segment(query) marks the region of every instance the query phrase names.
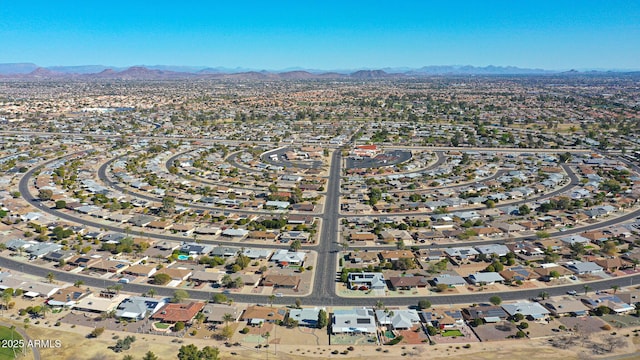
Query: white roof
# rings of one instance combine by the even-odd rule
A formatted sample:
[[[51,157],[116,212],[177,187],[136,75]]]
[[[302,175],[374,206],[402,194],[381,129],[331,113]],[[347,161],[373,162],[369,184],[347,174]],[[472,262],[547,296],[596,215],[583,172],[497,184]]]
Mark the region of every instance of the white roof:
[[[548,310],[538,303],[534,302],[519,302],[512,304],[505,304],[501,307],[511,316],[519,313],[525,316],[537,316],[542,315],[549,314]]]

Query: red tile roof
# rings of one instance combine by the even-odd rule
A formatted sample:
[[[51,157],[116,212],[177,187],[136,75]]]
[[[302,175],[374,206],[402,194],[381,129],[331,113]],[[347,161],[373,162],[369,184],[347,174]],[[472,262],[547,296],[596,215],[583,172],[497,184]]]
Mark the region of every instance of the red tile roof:
[[[192,302],[187,304],[183,304],[169,303],[164,306],[151,317],[153,319],[161,320],[161,321],[174,323],[179,321],[184,322],[188,322],[192,320],[198,312],[200,312],[204,307],[206,303],[200,302]]]

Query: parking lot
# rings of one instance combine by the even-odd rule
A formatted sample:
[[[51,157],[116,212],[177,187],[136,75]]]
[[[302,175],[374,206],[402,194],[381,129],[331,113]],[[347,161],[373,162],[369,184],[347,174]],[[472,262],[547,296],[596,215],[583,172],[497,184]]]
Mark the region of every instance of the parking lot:
[[[395,150],[393,151],[387,152],[380,154],[373,158],[365,157],[357,159],[354,159],[350,157],[346,159],[346,169],[363,168],[376,168],[395,165],[405,162],[411,159],[412,155],[410,151]]]

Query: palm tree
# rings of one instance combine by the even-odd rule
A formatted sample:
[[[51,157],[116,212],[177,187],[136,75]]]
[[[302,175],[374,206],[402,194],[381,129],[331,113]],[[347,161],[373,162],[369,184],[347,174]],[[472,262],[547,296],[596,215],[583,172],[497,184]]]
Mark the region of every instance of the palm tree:
[[[225,323],[226,326],[228,326],[228,323],[235,320],[234,316],[233,315],[229,313],[225,313],[222,318]]]
[[[2,296],[1,294],[3,305],[4,303],[4,308],[2,309],[6,309],[8,310],[9,303],[11,302],[12,298],[12,294],[9,292],[2,292]]]
[[[611,287],[612,291],[613,289],[613,294],[615,295],[618,289],[619,291],[620,287],[619,285],[614,285],[612,286]]]
[[[80,280],[76,280],[78,281],[74,282],[74,286],[77,287],[79,287],[83,285],[84,283],[84,281]]]
[[[543,300],[547,299],[549,296],[549,294],[548,293],[543,291],[544,292],[539,293],[539,295],[538,296]]]
[[[587,295],[588,291],[592,289],[590,286],[586,285],[584,285],[584,292],[585,296]]]
[[[147,291],[147,295],[152,298],[156,295],[156,290],[152,288],[153,289],[151,289]]]
[[[49,283],[53,283],[54,278],[55,280],[55,275],[51,272],[49,272],[46,276],[46,278]]]
[[[302,245],[300,241],[301,240],[294,240],[290,245],[290,249],[295,252],[296,252],[300,249]]]
[[[384,307],[384,303],[380,300],[378,300],[375,305],[376,308],[379,309],[383,309]]]
[[[266,338],[266,343],[267,345],[269,340],[270,334],[268,331],[262,336]]]
[[[274,301],[276,297],[276,296],[272,294],[273,295],[271,295],[268,297],[270,306],[272,306]]]
[[[41,311],[44,319],[45,318],[46,320],[46,314],[47,312],[51,312],[52,310],[51,306],[47,304],[43,304],[41,308]]]

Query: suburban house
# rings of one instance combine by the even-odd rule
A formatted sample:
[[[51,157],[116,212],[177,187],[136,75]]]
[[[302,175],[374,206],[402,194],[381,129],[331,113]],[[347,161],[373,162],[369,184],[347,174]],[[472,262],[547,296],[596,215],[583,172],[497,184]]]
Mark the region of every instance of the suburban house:
[[[103,290],[97,295],[93,293],[79,300],[72,308],[76,310],[95,313],[107,313],[116,309],[116,307],[129,296],[125,294],[119,294],[115,291]]]
[[[243,256],[244,255],[253,260],[254,259],[267,259],[272,255],[273,251],[269,249],[249,248],[247,248],[242,251]]]
[[[226,314],[230,314],[233,319],[232,321],[237,321],[238,317],[240,316],[240,312],[237,306],[233,305],[225,304],[208,303],[204,307],[202,311],[206,316],[206,322],[217,323],[221,324],[225,322],[224,318]]]
[[[382,290],[386,289],[386,283],[383,274],[378,272],[353,272],[348,274],[348,287],[351,289],[359,289],[363,287],[370,289],[378,289]]]
[[[138,265],[133,265],[124,270],[123,273],[135,276],[148,277],[149,277],[155,274],[157,270],[158,269],[154,266],[149,265],[137,264]]]
[[[375,241],[379,238],[374,234],[369,232],[360,232],[356,233],[352,233],[349,238],[351,242],[362,242],[371,241]]]
[[[387,326],[394,330],[409,330],[420,324],[420,317],[418,313],[415,309],[396,309],[392,310],[376,310],[375,312],[379,325]]]
[[[63,306],[70,307],[77,304],[77,302],[84,298],[88,296],[92,293],[88,288],[83,288],[75,286],[72,286],[60,289],[52,295],[50,297],[46,302],[51,306]]]
[[[181,254],[186,254],[190,256],[202,255],[207,254],[212,250],[213,250],[214,246],[210,245],[195,243],[183,243],[179,250]]]
[[[285,275],[269,274],[271,275],[266,275],[262,281],[262,285],[267,287],[280,288],[287,288],[296,290],[300,284],[301,280],[300,276],[294,275]]]
[[[539,276],[542,281],[547,281],[551,280],[554,276],[561,277],[567,277],[573,274],[570,270],[564,267],[555,264],[552,266],[547,266],[537,267],[532,270]]]
[[[444,274],[437,277],[434,277],[433,282],[436,286],[442,284],[446,285],[450,287],[460,286],[464,286],[468,284],[467,281],[461,276]]]
[[[204,302],[191,302],[186,304],[178,303],[170,303],[166,304],[155,313],[150,318],[154,320],[158,320],[167,323],[174,323],[178,322],[189,323],[195,316],[199,312],[204,308],[205,304]]]
[[[549,299],[543,302],[543,306],[549,310],[553,316],[559,316],[570,315],[573,316],[583,316],[588,314],[588,307],[584,303],[577,299],[573,298],[565,298],[557,300]]]
[[[156,274],[165,274],[171,277],[172,280],[177,281],[184,281],[188,279],[193,273],[192,270],[179,268],[162,268],[155,273]]]
[[[249,325],[255,326],[259,326],[265,323],[274,323],[278,321],[282,321],[286,318],[287,313],[286,309],[282,309],[273,307],[262,306],[256,305],[252,305],[247,308],[243,313],[241,317],[241,321],[247,321]]]
[[[284,267],[292,265],[297,266],[302,266],[306,258],[306,253],[302,252],[292,251],[284,249],[280,249],[275,251],[270,260]]]
[[[496,323],[506,319],[509,315],[507,313],[502,307],[498,306],[477,306],[473,307],[468,307],[463,309],[462,312],[463,317],[467,320],[470,321],[477,319],[481,319],[488,323]]]
[[[551,312],[538,303],[534,302],[517,302],[512,304],[503,304],[502,307],[510,316],[512,316],[518,313],[523,315],[528,318],[535,320],[542,319]]]
[[[358,251],[354,251],[347,254],[347,259],[353,263],[360,264],[375,264],[379,262],[379,258],[377,252]]]
[[[460,260],[466,260],[468,259],[473,260],[479,254],[478,251],[473,248],[469,247],[457,247],[455,248],[447,248],[444,250],[446,255],[450,258]]]
[[[498,244],[487,244],[489,245],[484,245],[476,246],[475,249],[481,254],[488,256],[496,255],[499,256],[506,256],[510,251],[508,247],[504,245]]]
[[[582,299],[586,306],[593,310],[601,306],[604,306],[608,308],[613,312],[617,314],[621,314],[630,312],[635,310],[635,306],[625,303],[618,297],[614,295],[606,294],[595,294],[588,297]]]
[[[146,297],[133,296],[126,299],[118,305],[115,316],[117,318],[121,318],[137,320],[142,320],[148,315],[153,315],[166,304],[166,300]]]
[[[593,274],[601,273],[605,270],[600,266],[593,262],[574,262],[566,265],[565,266],[576,274],[578,275]]]
[[[318,323],[319,314],[320,310],[326,310],[323,308],[316,307],[312,308],[292,309],[289,312],[289,318],[297,321],[299,326],[304,326],[312,328],[316,328]]]
[[[348,310],[335,310],[332,316],[331,323],[331,331],[333,334],[344,333],[375,333],[377,328],[373,310],[365,308],[355,308]]]
[[[219,283],[225,274],[224,272],[211,271],[201,270],[197,270],[193,272],[190,278],[191,281],[195,281],[199,283],[208,283],[215,284]]]
[[[427,278],[423,276],[419,275],[417,276],[398,276],[389,278],[389,282],[392,288],[398,290],[407,290],[417,288],[422,288],[426,287],[429,283]]]
[[[495,272],[477,272],[479,273],[472,274],[468,277],[470,282],[475,285],[501,283],[505,280],[499,273]]]

